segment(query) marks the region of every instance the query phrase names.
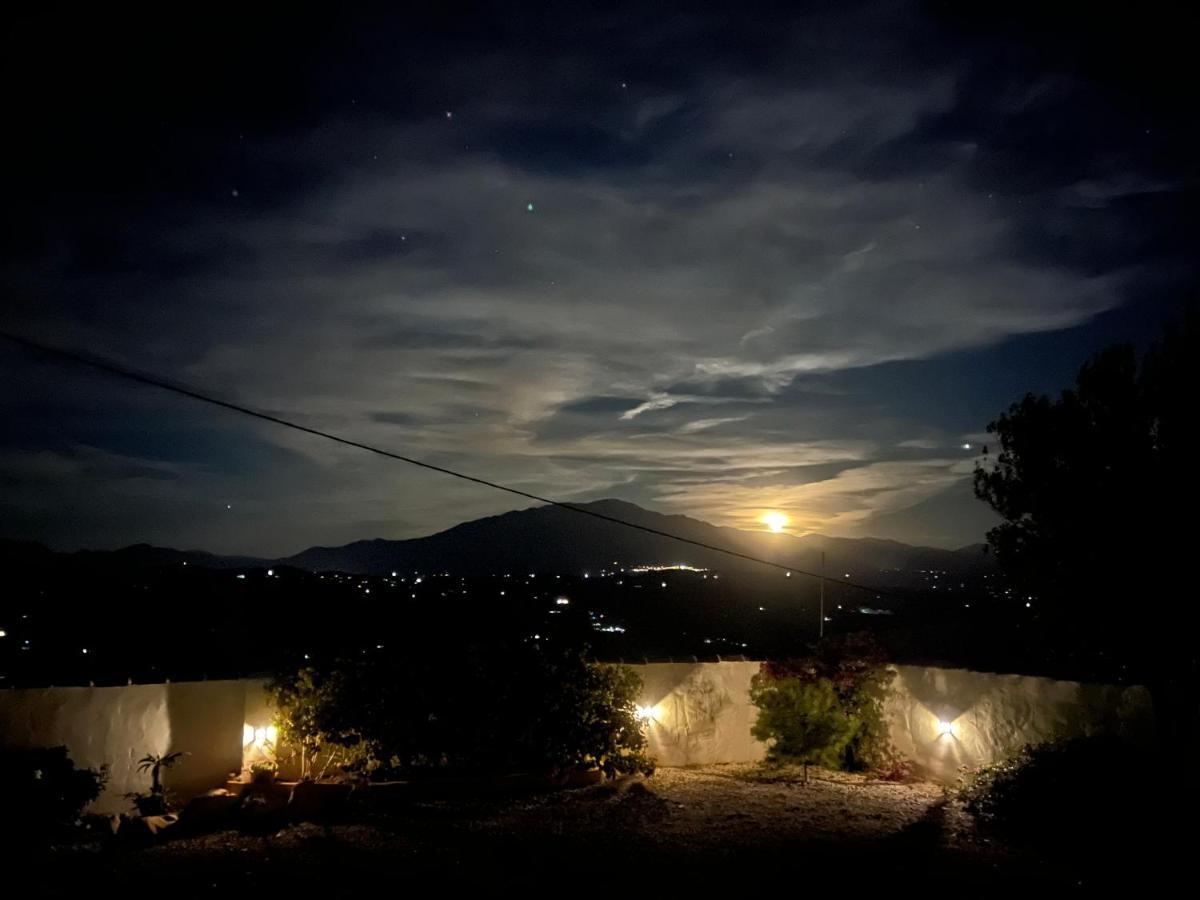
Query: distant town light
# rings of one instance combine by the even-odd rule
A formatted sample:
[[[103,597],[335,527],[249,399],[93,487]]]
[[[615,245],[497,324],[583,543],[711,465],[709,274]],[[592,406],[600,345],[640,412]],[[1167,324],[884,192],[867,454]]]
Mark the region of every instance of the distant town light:
[[[569,598],[560,596],[561,597],[557,597],[555,601],[557,605],[562,606],[569,605],[570,601]]]
[[[7,632],[5,630],[1,629],[0,630],[0,638],[4,638],[7,636]]]
[[[964,442],[962,445],[962,449],[965,450],[969,450],[973,447],[972,446],[969,442]]]
[[[273,577],[274,573],[274,569],[268,569],[266,573],[268,577]]]

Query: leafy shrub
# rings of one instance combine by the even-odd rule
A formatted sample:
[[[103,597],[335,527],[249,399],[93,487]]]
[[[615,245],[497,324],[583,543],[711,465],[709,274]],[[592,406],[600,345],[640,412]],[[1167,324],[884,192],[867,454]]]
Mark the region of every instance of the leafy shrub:
[[[610,774],[651,770],[635,706],[640,684],[632,669],[589,662],[580,652],[551,652],[526,645],[505,650],[487,649],[461,654],[452,661],[439,654],[414,654],[399,658],[372,657],[342,661],[324,668],[311,667],[276,678],[270,687],[284,757],[298,758],[306,777],[318,778],[341,773],[374,775],[431,771],[514,772],[559,772],[579,767],[598,767]]]
[[[901,762],[890,741],[885,706],[892,678],[881,651],[867,635],[850,635],[822,643],[813,656],[782,661],[765,662],[752,682],[751,699],[760,710],[751,734],[768,744],[768,759],[777,762],[791,761],[854,770],[896,771]]]
[[[1010,838],[1037,843],[1072,843],[1086,844],[1116,839],[1152,819],[1151,794],[1142,784],[1119,776],[1135,762],[1136,751],[1114,737],[1094,737],[1026,746],[1009,758],[967,774],[957,794],[982,828]]]
[[[319,780],[347,773],[368,773],[378,766],[367,740],[359,730],[363,722],[363,703],[352,695],[355,682],[344,669],[335,666],[325,670],[309,667],[277,676],[267,687],[275,710],[274,720],[278,730],[276,753],[278,762],[291,762],[297,767],[302,780]]]
[[[107,770],[76,769],[65,746],[19,750],[0,750],[0,795],[4,801],[3,830],[11,836],[30,838],[51,836],[77,825],[85,807],[100,796],[107,779]]]

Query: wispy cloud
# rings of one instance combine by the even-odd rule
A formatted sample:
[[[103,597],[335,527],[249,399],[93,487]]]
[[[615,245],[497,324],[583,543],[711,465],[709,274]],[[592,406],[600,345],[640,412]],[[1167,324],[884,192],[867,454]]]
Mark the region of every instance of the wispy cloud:
[[[1026,171],[1009,157],[1031,110],[1071,110],[1074,97],[1059,81],[1031,78],[1011,90],[987,87],[998,74],[955,52],[938,58],[904,6],[866,4],[783,28],[774,68],[761,65],[757,34],[742,50],[732,43],[716,61],[645,86],[611,77],[611,63],[585,51],[524,75],[529,103],[508,90],[511,61],[501,52],[444,61],[445,80],[465,86],[449,120],[440,105],[393,114],[382,95],[368,111],[339,102],[314,124],[249,137],[236,151],[262,171],[295,178],[286,191],[245,179],[205,204],[187,202],[128,229],[115,270],[98,274],[61,247],[22,261],[23,285],[12,314],[30,333],[44,333],[369,441],[550,494],[577,497],[617,492],[729,524],[750,524],[764,506],[788,509],[802,529],[869,532],[873,517],[919,503],[965,477],[942,435],[973,433],[993,411],[964,424],[916,399],[904,413],[870,403],[870,373],[887,364],[921,363],[1083,323],[1121,303],[1136,269],[1119,252],[1066,264],[1028,237],[1033,207],[1068,240],[1078,216],[1107,216],[1130,195],[1170,188],[1162,179],[1083,170],[1073,157],[1035,186],[1007,189],[1006,173]],[[306,438],[255,433],[299,460],[290,491],[309,494],[316,483],[337,491],[281,524],[275,540],[303,544],[324,530],[344,536],[354,522],[393,522],[392,535],[422,532],[505,507],[510,502],[314,446]],[[221,493],[238,494],[262,487],[248,466],[230,466]],[[206,525],[230,544],[260,540],[249,524]],[[627,30],[653,55],[671,35],[651,27]],[[1092,231],[1119,245],[1123,224],[1106,217]],[[831,376],[868,372],[853,391],[834,387]],[[864,22],[874,22],[878,39],[851,53]],[[236,425],[204,420],[233,443],[243,439]],[[94,314],[119,295],[119,313]],[[77,471],[71,478],[105,480],[103,473]],[[692,27],[728,30],[698,16]],[[895,78],[899,58],[913,77]]]

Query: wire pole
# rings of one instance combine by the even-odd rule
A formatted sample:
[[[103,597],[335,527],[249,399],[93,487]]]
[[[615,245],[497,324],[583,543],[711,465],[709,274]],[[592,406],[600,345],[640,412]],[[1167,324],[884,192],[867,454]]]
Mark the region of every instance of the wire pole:
[[[825,551],[821,551],[820,574],[819,582],[820,584],[819,607],[819,639],[823,639],[824,625],[825,575]]]

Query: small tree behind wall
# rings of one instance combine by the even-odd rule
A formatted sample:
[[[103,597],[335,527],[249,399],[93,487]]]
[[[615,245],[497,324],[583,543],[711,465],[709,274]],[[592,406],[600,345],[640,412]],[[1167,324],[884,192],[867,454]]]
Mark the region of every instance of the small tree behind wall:
[[[773,762],[798,762],[804,765],[804,783],[808,781],[808,766],[812,764],[833,768],[840,766],[848,747],[860,729],[860,722],[844,711],[833,684],[827,680],[805,681],[798,677],[773,678],[760,672],[752,680],[750,697],[759,710],[757,721],[752,728],[752,735],[768,745],[767,758]]]
[[[868,635],[852,633],[823,641],[811,656],[764,662],[752,685],[751,699],[760,709],[752,734],[769,745],[768,760],[776,762],[790,761],[856,771],[869,770],[889,778],[902,771],[903,761],[891,743],[885,706],[894,676],[882,651]]]

